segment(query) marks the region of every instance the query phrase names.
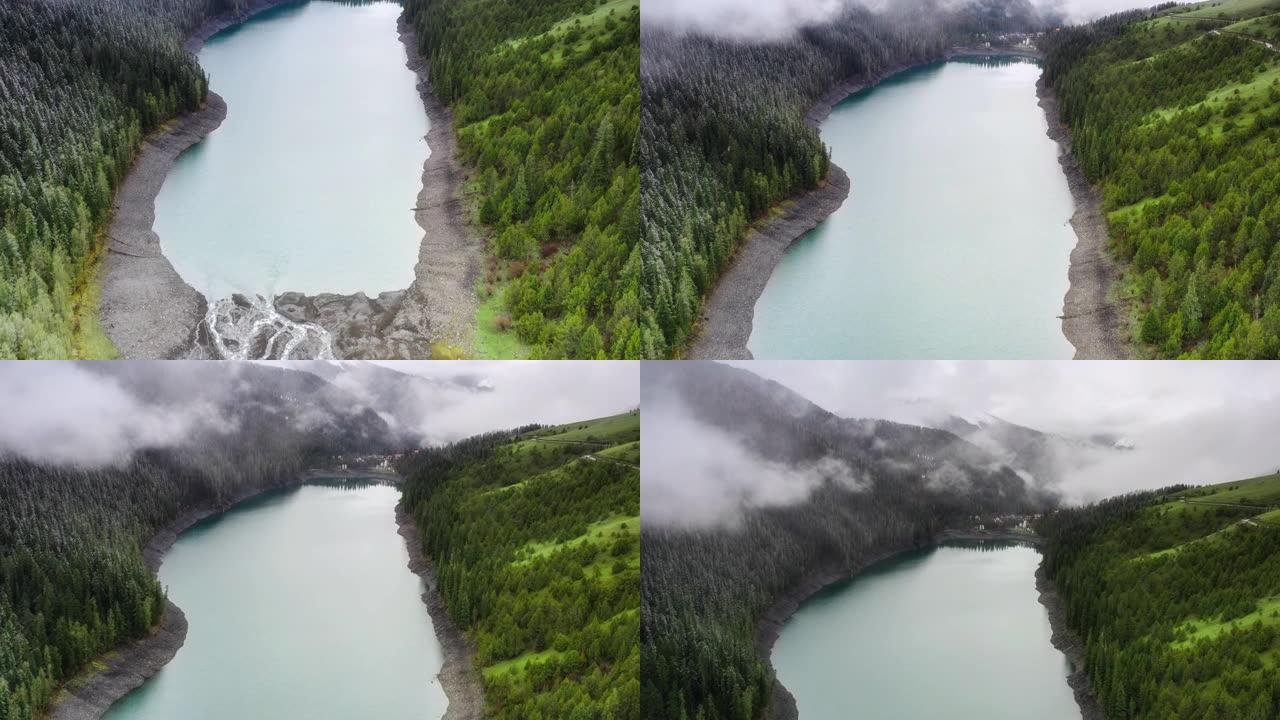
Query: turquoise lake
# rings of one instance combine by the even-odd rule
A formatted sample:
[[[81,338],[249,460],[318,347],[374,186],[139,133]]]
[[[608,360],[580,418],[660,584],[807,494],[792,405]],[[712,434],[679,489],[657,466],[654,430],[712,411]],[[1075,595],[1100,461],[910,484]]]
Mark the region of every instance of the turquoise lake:
[[[142,686],[114,705],[105,717],[109,720],[224,720],[228,718],[305,718],[312,720],[371,718],[428,720],[442,717],[448,703],[437,678],[443,655],[423,601],[423,582],[407,568],[408,554],[394,518],[400,491],[390,486],[336,480],[262,495],[206,520],[182,534],[166,556],[158,574],[171,599],[185,612],[189,625],[187,640],[172,661]]]
[[[1080,712],[1066,680],[1069,660],[1050,644],[1051,630],[1047,614],[1038,600],[1034,574],[1040,560],[1039,552],[1025,546],[1000,544],[981,546],[948,546],[902,555],[808,599],[784,627],[771,655],[779,679],[795,697],[802,720],[848,720],[855,717],[890,720],[1079,720]]]
[[[1038,359],[1071,358],[1073,348],[1060,331],[1070,252],[1077,238],[1068,223],[1075,206],[1035,90],[1041,67],[1026,61],[952,61],[904,72],[839,104],[819,130],[836,163],[851,176],[851,195],[833,215],[790,247],[755,306],[753,333],[747,346],[756,358],[784,359]]]
[[[185,280],[212,301],[237,293],[269,297],[285,291],[375,294],[409,287],[422,235],[413,215],[428,149],[425,138],[429,125],[396,27],[401,5],[389,2],[355,5],[315,0],[272,9],[210,38],[198,57],[213,90],[225,99],[229,113],[221,126],[179,158],[157,198],[155,225],[164,252]]]

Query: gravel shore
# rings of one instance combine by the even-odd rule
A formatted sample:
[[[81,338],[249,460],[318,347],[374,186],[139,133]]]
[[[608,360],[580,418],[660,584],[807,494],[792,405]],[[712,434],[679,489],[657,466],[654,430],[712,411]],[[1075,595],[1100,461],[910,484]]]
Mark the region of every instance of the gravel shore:
[[[175,118],[144,141],[130,171],[126,175],[114,196],[112,218],[106,233],[107,252],[102,273],[99,314],[105,332],[123,359],[170,359],[203,355],[196,347],[197,333],[207,311],[207,299],[182,279],[161,250],[160,239],[153,229],[156,197],[178,156],[220,126],[228,113],[224,100],[211,90],[202,109]],[[253,0],[242,12],[211,17],[186,40],[185,49],[196,56],[210,37],[261,12],[294,0]]]
[[[1107,249],[1108,235],[1098,192],[1083,175],[1071,150],[1071,134],[1060,118],[1058,101],[1041,76],[1036,87],[1040,106],[1044,109],[1048,123],[1048,135],[1059,145],[1059,161],[1075,202],[1075,211],[1070,221],[1078,239],[1070,256],[1069,287],[1064,299],[1062,322],[1063,333],[1075,348],[1075,359],[1131,359],[1133,355],[1124,312],[1115,302],[1113,295],[1119,272]]]
[[[106,334],[123,359],[151,358],[172,359],[184,356],[193,346],[197,329],[207,310],[206,298],[184,281],[161,251],[159,236],[154,232],[155,199],[178,156],[220,125],[226,114],[226,106],[221,97],[211,91],[203,109],[179,117],[145,141],[135,163],[120,185],[115,196],[112,217],[106,235],[107,241],[98,311]]]
[[[434,97],[427,75],[427,61],[418,52],[417,36],[401,16],[398,32],[431,125],[426,140],[431,152],[424,165],[414,218],[423,230],[414,280],[408,289],[384,293],[373,299],[360,292],[353,295],[282,293],[273,300],[277,311],[291,321],[316,323],[330,332],[338,358],[429,359],[434,342],[469,352],[477,303],[475,287],[483,268],[484,238],[468,223],[460,192],[466,173],[457,160],[451,113]],[[206,358],[215,356],[200,328],[208,311],[207,299],[183,280],[162,253],[160,239],[153,229],[156,198],[177,157],[221,125],[228,111],[224,100],[211,90],[204,108],[176,118],[147,139],[115,195],[98,311],[105,331],[122,358]],[[256,0],[242,13],[210,19],[184,45],[194,56],[209,37],[258,13],[294,0]]]
[[[482,717],[484,708],[483,690],[473,663],[473,650],[466,636],[449,615],[436,589],[437,585],[430,561],[423,555],[421,535],[402,503],[395,510],[400,535],[404,538],[410,559],[409,568],[421,577],[428,590],[421,597],[432,619],[435,632],[441,644],[444,657],[442,668],[438,676],[448,700],[448,708],[442,720],[478,720]]]
[[[753,359],[747,345],[752,332],[755,305],[773,272],[791,244],[825,220],[842,205],[849,194],[851,183],[847,173],[833,162],[825,183],[818,188],[784,202],[780,213],[748,231],[729,266],[721,276],[704,304],[695,335],[686,354],[689,359]],[[806,123],[816,130],[829,117],[835,106],[851,95],[877,85],[884,80],[908,69],[940,60],[929,60],[892,67],[870,78],[859,77],[841,81],[810,107],[805,117]]]
[[[1085,669],[1084,644],[1076,634],[1067,626],[1065,605],[1057,592],[1055,584],[1046,577],[1042,563],[1036,573],[1036,587],[1039,593],[1039,601],[1046,609],[1052,630],[1051,643],[1069,659],[1072,670],[1067,679],[1081,712],[1081,720],[1105,720],[1105,714],[1093,690]]]

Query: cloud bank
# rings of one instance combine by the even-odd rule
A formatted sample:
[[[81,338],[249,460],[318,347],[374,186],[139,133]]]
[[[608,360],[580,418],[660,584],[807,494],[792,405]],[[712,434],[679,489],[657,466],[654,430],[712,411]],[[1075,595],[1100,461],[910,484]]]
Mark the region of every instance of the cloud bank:
[[[847,417],[871,417],[942,428],[947,417],[956,416],[975,422],[990,421],[989,415],[1044,432],[1071,438],[1087,438],[1101,434],[1133,446],[1132,451],[1116,452],[1100,448],[1078,448],[1061,461],[1059,488],[1071,502],[1082,502],[1137,489],[1149,489],[1178,483],[1203,484],[1225,482],[1272,472],[1280,467],[1280,452],[1273,439],[1280,434],[1280,362],[1132,362],[782,362],[758,361],[735,364],[785,385],[832,412]]]
[[[118,379],[95,373],[76,363],[15,361],[0,363],[0,407],[5,407],[5,417],[0,422],[0,455],[15,455],[36,461],[89,467],[124,463],[136,450],[177,446],[196,433],[209,430],[224,432],[234,427],[212,403],[198,401],[179,407],[150,402],[128,392]]]
[[[695,32],[734,39],[766,41],[785,39],[804,27],[818,25],[833,19],[846,7],[859,4],[879,12],[900,12],[926,18],[930,14],[964,5],[963,0],[865,0],[860,3],[852,0],[685,0],[643,0],[642,23],[674,31]],[[1033,4],[1042,10],[1068,18],[1072,22],[1084,22],[1119,11],[1149,6],[1155,3],[1142,0],[1042,0]]]
[[[869,483],[841,461],[829,457],[801,466],[791,466],[763,459],[734,435],[696,420],[679,399],[668,392],[644,392],[642,405],[641,484],[641,521],[682,528],[735,527],[748,509],[789,505],[805,501],[823,482],[834,482],[857,492],[869,487]]]
[[[323,361],[255,363],[180,361],[130,361],[99,363],[0,361],[0,456],[16,456],[38,462],[89,467],[123,464],[141,450],[179,447],[209,433],[227,434],[237,430],[237,419],[244,412],[268,411],[295,430],[334,427],[369,410],[378,414],[397,435],[390,441],[415,446],[445,443],[489,431],[531,424],[559,424],[624,412],[639,406],[639,364],[632,362],[468,362],[327,363]]]

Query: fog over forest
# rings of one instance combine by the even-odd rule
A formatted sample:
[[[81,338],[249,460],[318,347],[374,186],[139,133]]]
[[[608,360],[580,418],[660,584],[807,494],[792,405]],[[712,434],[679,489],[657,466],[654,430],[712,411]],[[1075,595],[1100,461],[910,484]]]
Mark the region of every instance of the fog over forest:
[[[1149,363],[1103,362],[818,362],[754,361],[729,363],[776,382],[818,406],[843,418],[874,418],[947,430],[1011,467],[1031,485],[1060,494],[1065,503],[1086,502],[1132,490],[1161,487],[1177,483],[1210,484],[1275,472],[1280,466],[1280,450],[1273,440],[1280,432],[1280,364],[1212,362]],[[764,507],[805,501],[822,479],[841,475],[831,468],[789,468],[764,458],[733,436],[699,421],[680,398],[645,386],[642,400],[646,441],[642,473],[643,510],[648,518],[674,518],[678,524],[705,524],[740,506]],[[779,402],[774,411],[783,414],[808,412],[790,399]]]
[[[650,26],[661,26],[673,30],[687,30],[751,40],[771,40],[783,38],[808,25],[819,24],[834,17],[845,5],[854,4],[855,0],[698,0],[692,3],[685,0],[644,0],[641,22]],[[1033,4],[1048,15],[1062,17],[1073,23],[1085,22],[1107,14],[1154,4],[1143,0],[1036,0]],[[865,0],[862,4],[876,10],[887,10],[918,15],[961,4],[964,0]]]
[[[10,420],[0,423],[0,457],[11,455],[39,462],[89,467],[126,464],[137,450],[177,447],[205,435],[228,435],[237,431],[237,417],[245,401],[264,393],[295,393],[294,385],[265,385],[263,368],[319,378],[314,396],[279,399],[287,414],[281,421],[300,431],[347,422],[367,410],[376,413],[396,442],[419,446],[440,444],[485,432],[535,423],[556,424],[624,412],[638,405],[638,371],[635,363],[540,362],[536,363],[397,363],[392,367],[362,362],[215,363],[168,361],[118,363],[14,362],[0,364],[0,401]]]

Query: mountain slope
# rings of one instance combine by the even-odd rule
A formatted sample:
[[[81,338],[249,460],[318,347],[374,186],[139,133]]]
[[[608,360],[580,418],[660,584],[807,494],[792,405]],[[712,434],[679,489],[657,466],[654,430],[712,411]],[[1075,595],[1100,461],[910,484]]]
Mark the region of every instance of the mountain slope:
[[[405,15],[418,31],[421,53],[430,59],[431,80],[436,96],[452,109],[462,160],[473,169],[466,187],[474,202],[476,220],[491,231],[491,258],[479,281],[481,296],[476,343],[480,355],[497,357],[638,358],[644,342],[639,295],[639,170],[634,146],[639,115],[639,3],[635,0],[555,0],[533,3],[493,2],[486,0],[406,0]]]
[[[1275,475],[1202,488],[1177,487],[1119,497],[1088,507],[1056,511],[1040,521],[1039,529],[1047,538],[1044,567],[1066,603],[1068,624],[1086,641],[1086,670],[1108,718],[1274,718],[1280,709],[1280,675],[1274,671],[1280,660],[1280,477]]]
[[[1137,10],[1049,36],[1044,78],[1060,98],[1062,118],[1072,129],[1073,153],[1088,179],[1101,187],[1112,251],[1124,267],[1123,298],[1127,302],[1136,345],[1148,356],[1174,358],[1280,358],[1280,192],[1280,53],[1266,32],[1280,15],[1280,4],[1271,0],[1231,0],[1193,6],[1162,5],[1155,15]]]
[[[642,368],[644,409],[651,421],[668,423],[673,413],[690,416],[702,429],[683,429],[671,446],[657,445],[649,437],[644,483],[646,515],[640,539],[646,568],[642,580],[642,684],[644,717],[655,720],[711,717],[747,720],[785,711],[790,696],[776,684],[757,644],[758,625],[776,604],[824,577],[847,576],[886,554],[926,544],[940,531],[978,514],[1034,512],[1053,500],[1029,488],[1015,472],[1000,465],[993,456],[943,431],[882,421],[841,419],[775,382],[762,379],[745,370],[712,363],[646,363]],[[738,474],[770,475],[770,491],[746,496],[765,500],[725,510],[727,517],[692,526],[655,514],[664,504],[650,493],[667,480],[653,473],[681,473],[680,465],[660,460],[678,453],[678,442],[695,443],[716,433],[728,434],[748,460],[729,473],[669,478],[676,485],[703,485],[708,493],[731,492]],[[734,452],[717,443],[717,452]]]
[[[448,611],[476,647],[475,665],[483,680],[488,717],[518,720],[603,717],[630,720],[639,717],[639,654],[638,647],[640,566],[639,531],[639,473],[635,455],[640,442],[639,412],[547,429],[523,429],[486,435],[405,456],[399,470],[406,476],[403,505],[422,532],[424,552],[435,565],[439,589]]]

